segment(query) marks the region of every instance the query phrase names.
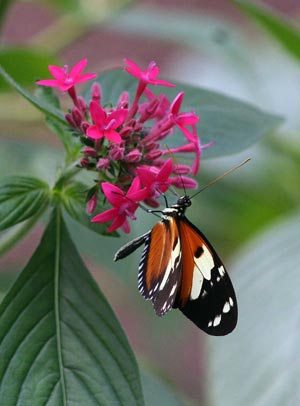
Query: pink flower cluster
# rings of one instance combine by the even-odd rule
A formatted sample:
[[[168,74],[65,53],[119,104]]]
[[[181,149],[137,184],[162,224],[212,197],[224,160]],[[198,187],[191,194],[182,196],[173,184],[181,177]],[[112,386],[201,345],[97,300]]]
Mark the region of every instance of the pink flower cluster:
[[[139,202],[143,202],[152,207],[159,207],[158,198],[173,185],[179,188],[197,188],[197,181],[186,175],[196,175],[199,169],[202,149],[212,144],[201,145],[195,128],[199,118],[194,111],[186,112],[180,111],[184,96],[180,91],[171,103],[164,93],[157,95],[149,89],[147,85],[156,85],[174,87],[172,83],[158,79],[159,69],[155,62],[151,62],[145,71],[131,61],[125,58],[125,71],[139,80],[132,104],[128,92],[124,91],[120,96],[115,106],[103,106],[101,102],[102,96],[100,84],[94,82],[91,89],[91,101],[87,104],[83,98],[77,96],[75,85],[88,80],[95,79],[96,75],[91,73],[81,74],[88,63],[85,59],[78,62],[69,72],[68,67],[49,66],[49,70],[55,79],[41,80],[36,83],[45,86],[53,86],[68,92],[75,106],[66,115],[67,121],[80,137],[84,147],[82,151],[83,157],[80,161],[81,167],[97,172],[98,176],[97,186],[92,188],[93,193],[88,202],[87,209],[89,213],[94,212],[97,206],[98,193],[101,189],[112,208],[93,217],[92,222],[113,222],[108,229],[109,233],[121,227],[127,234],[130,230],[129,219],[134,220]],[[173,135],[175,126],[182,132],[183,144],[175,148],[167,148],[165,138]],[[178,153],[194,153],[193,165],[174,163],[172,158]]]

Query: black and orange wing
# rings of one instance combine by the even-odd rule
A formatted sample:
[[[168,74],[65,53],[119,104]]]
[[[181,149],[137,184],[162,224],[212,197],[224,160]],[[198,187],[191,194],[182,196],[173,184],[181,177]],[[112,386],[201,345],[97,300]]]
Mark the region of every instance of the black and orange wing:
[[[139,266],[138,283],[139,290],[144,297],[152,301],[156,314],[162,317],[173,306],[181,281],[182,258],[180,238],[176,220],[173,217],[159,222],[155,225],[145,240],[145,245]]]
[[[201,329],[211,335],[225,335],[231,332],[236,326],[238,313],[235,293],[231,282],[222,262],[209,242],[201,232],[185,217],[180,217],[177,222],[181,244],[182,256],[182,281],[173,307],[178,307],[183,313],[187,317]]]

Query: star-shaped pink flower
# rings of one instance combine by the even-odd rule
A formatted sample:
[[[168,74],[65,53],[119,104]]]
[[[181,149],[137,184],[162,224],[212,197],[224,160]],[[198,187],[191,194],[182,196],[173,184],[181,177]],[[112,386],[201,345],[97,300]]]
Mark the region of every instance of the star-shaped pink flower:
[[[127,65],[125,69],[128,73],[137,78],[141,81],[147,84],[156,85],[161,85],[171,87],[175,87],[176,85],[166,81],[158,79],[157,78],[159,74],[159,69],[155,62],[153,61],[150,62],[146,70],[143,71],[139,66],[132,61],[126,58],[124,61]]]
[[[171,183],[170,179],[169,179],[172,171],[173,165],[171,157],[163,165],[160,169],[152,166],[142,166],[137,169],[137,174],[140,179],[142,184],[148,189],[150,197],[155,198],[159,196],[162,193],[166,192],[169,187]]]
[[[195,130],[195,127],[198,121],[199,121],[199,117],[193,111],[189,112],[179,112],[181,107],[182,102],[184,97],[184,92],[180,92],[175,98],[172,103],[170,108],[171,112],[171,116],[170,117],[174,123],[185,135],[190,142],[194,142],[194,137],[192,133],[185,127],[187,126],[192,126]]]
[[[106,222],[112,220],[114,220],[107,231],[112,232],[121,227],[125,233],[130,233],[130,225],[128,219],[135,220],[135,212],[138,207],[138,202],[144,200],[148,195],[148,191],[145,189],[141,189],[141,184],[140,179],[136,176],[126,194],[118,187],[108,182],[102,183],[101,187],[107,199],[113,207],[113,208],[99,214],[92,218],[92,222]]]
[[[123,124],[128,112],[126,109],[119,109],[112,112],[108,114],[96,101],[91,101],[90,106],[90,112],[94,125],[89,126],[86,132],[88,137],[96,140],[100,139],[104,137],[113,142],[118,143],[122,143],[122,138],[116,130],[118,128]]]
[[[68,69],[68,65],[66,65],[62,68],[58,66],[53,65],[49,65],[48,69],[54,78],[55,79],[50,79],[40,80],[36,82],[36,84],[44,86],[58,87],[63,92],[67,91],[75,85],[86,81],[94,79],[97,75],[93,73],[82,74],[82,72],[85,68],[87,64],[87,59],[85,58],[80,61],[74,65],[74,66],[69,73]]]

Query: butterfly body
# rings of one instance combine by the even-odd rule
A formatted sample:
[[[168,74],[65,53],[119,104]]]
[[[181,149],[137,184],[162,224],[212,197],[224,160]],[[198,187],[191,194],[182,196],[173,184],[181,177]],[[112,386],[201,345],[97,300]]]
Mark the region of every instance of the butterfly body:
[[[237,302],[232,284],[222,262],[211,245],[203,234],[185,217],[185,211],[191,204],[191,200],[187,195],[178,199],[177,203],[160,211],[162,218],[151,230],[122,247],[115,255],[115,261],[124,258],[144,244],[144,248],[139,266],[138,285],[140,291],[144,298],[152,301],[154,309],[157,315],[162,316],[172,308],[179,308],[183,313],[187,317],[201,329],[211,335],[225,335],[229,333],[235,328],[237,321]]]

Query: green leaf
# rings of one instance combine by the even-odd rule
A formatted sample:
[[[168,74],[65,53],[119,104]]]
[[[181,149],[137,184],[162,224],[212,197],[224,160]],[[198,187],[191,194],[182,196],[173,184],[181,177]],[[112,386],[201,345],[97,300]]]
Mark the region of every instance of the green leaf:
[[[300,58],[300,33],[294,28],[292,26],[291,22],[287,20],[282,16],[276,14],[272,11],[266,7],[262,7],[256,4],[252,3],[242,0],[232,0],[242,10],[254,20],[256,21],[265,29],[292,55],[298,59]]]
[[[76,221],[80,223],[86,227],[94,231],[98,234],[113,236],[117,236],[117,233],[107,233],[107,224],[99,223],[92,223],[91,219],[94,215],[88,215],[86,211],[86,200],[88,189],[88,187],[83,184],[79,182],[74,182],[65,186],[62,192],[62,200],[64,207],[69,215]],[[104,205],[101,205],[98,198],[98,203],[95,212],[97,214],[105,210]]]
[[[8,9],[11,4],[12,4],[14,0],[1,0],[0,5],[0,28],[1,30],[4,20],[5,22],[5,17]]]
[[[260,140],[264,136],[277,127],[282,121],[281,117],[265,112],[237,99],[223,95],[219,93],[179,83],[172,81],[178,85],[174,88],[151,87],[157,94],[164,93],[172,101],[180,91],[184,91],[185,97],[180,111],[186,111],[195,110],[200,117],[198,128],[198,134],[203,144],[213,141],[216,142],[214,146],[205,150],[204,157],[217,157],[237,153],[249,147]],[[102,103],[112,103],[115,105],[122,91],[128,91],[131,97],[134,96],[137,84],[137,80],[123,71],[119,70],[113,70],[102,74],[97,79],[101,85],[103,98]],[[169,148],[182,144],[184,137],[180,131],[176,131],[175,135],[165,140]],[[88,89],[85,94],[86,99],[88,99],[90,90]]]
[[[14,80],[23,86],[28,86],[33,87],[37,79],[49,77],[48,65],[58,63],[57,59],[51,55],[47,55],[44,50],[38,50],[22,48],[13,48],[4,48],[0,50],[0,63],[6,71],[10,73]],[[6,90],[11,88],[6,81],[0,78],[0,90]]]
[[[66,126],[65,123],[63,124],[56,119],[48,116],[46,119],[46,123],[49,129],[55,133],[63,145],[65,149],[66,157],[66,164],[67,166],[72,164],[80,158],[81,156],[80,152],[82,148],[82,144],[79,141],[79,137],[75,137],[71,129]]]
[[[16,82],[6,71],[0,64],[0,76],[18,92],[27,100],[39,110],[43,112],[47,116],[51,117],[66,125],[66,123],[63,112],[52,106],[46,103],[34,96]]]
[[[13,406],[17,404],[24,406],[56,405],[143,405],[143,400],[139,375],[135,359],[127,340],[113,312],[83,263],[59,215],[56,211],[34,255],[5,298],[0,308],[0,405]]]
[[[0,179],[0,231],[19,223],[31,217],[42,213],[43,211],[49,203],[50,193],[48,184],[36,178],[17,176],[15,176]]]
[[[254,240],[246,245],[236,256],[236,260],[232,267],[232,278],[237,294],[239,309],[239,320],[236,330],[231,334],[221,339],[211,339],[209,344],[211,364],[208,385],[211,390],[210,396],[213,404],[225,406],[240,405],[270,405],[274,406],[291,405],[298,405],[300,397],[300,389],[298,384],[300,371],[299,342],[300,299],[299,291],[300,281],[299,265],[300,261],[300,241],[299,237],[300,223],[300,216],[299,212],[271,226]]]

